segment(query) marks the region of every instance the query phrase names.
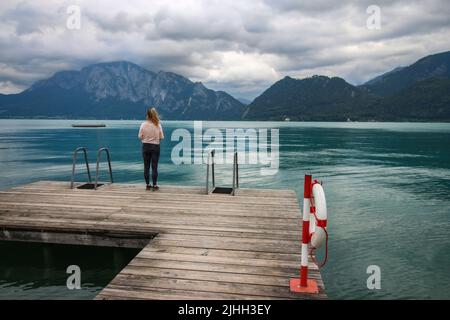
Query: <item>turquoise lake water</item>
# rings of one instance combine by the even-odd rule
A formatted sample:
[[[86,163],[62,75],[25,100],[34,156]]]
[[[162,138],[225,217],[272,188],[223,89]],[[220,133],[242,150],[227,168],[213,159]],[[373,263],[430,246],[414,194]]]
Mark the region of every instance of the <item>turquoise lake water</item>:
[[[327,291],[330,298],[349,299],[450,299],[450,124],[402,123],[319,123],[263,122],[203,122],[203,128],[279,128],[279,171],[274,175],[261,175],[260,165],[244,165],[240,167],[240,187],[277,188],[295,189],[301,201],[304,175],[307,171],[323,181],[328,203],[330,244],[328,264],[321,270]],[[48,120],[0,120],[0,189],[40,180],[57,180],[70,181],[72,152],[76,146],[86,146],[91,152],[89,156],[92,170],[95,163],[95,150],[102,146],[110,147],[115,182],[143,182],[140,143],[136,137],[140,121],[104,121],[106,128],[71,128],[71,124],[88,121]],[[15,243],[0,243],[0,298],[92,298],[136,253],[128,250]],[[184,128],[192,131],[193,122],[168,121],[163,123],[166,138],[162,144],[159,184],[204,185],[206,169],[204,165],[174,165],[171,160],[172,147],[178,142],[169,140],[173,129]],[[64,263],[70,260],[67,255],[83,259],[87,276],[80,293],[69,292],[65,286]],[[381,267],[381,290],[367,289],[367,268],[370,264]],[[231,167],[220,164],[217,169],[218,184],[231,184]],[[86,179],[80,169],[78,180]],[[103,180],[107,179],[106,170],[103,170]],[[35,257],[25,261],[24,256]]]

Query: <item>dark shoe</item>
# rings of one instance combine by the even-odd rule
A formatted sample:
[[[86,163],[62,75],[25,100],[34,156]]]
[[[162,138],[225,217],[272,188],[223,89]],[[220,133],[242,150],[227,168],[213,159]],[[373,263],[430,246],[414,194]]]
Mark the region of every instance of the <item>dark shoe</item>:
[[[152,190],[152,186],[148,185],[147,184],[146,189],[147,191]]]
[[[159,186],[155,186],[157,185],[153,186],[153,191],[158,191],[159,190]]]

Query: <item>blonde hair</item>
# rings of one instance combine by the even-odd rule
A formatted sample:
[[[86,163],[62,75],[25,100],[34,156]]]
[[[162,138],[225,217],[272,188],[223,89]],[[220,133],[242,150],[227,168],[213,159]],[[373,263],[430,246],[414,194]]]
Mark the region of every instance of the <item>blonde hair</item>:
[[[159,116],[157,111],[154,107],[147,109],[147,113],[146,116],[147,120],[151,121],[154,125],[158,126],[160,122]]]

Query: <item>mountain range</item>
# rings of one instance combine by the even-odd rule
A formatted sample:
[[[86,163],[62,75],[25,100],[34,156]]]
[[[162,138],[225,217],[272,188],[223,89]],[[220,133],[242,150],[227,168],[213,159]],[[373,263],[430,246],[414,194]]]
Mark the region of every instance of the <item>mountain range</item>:
[[[142,118],[149,106],[156,106],[162,118],[189,120],[196,119],[209,120],[220,119],[227,120],[240,119],[245,105],[223,91],[214,91],[207,88],[200,82],[193,82],[182,76],[174,73],[162,71],[155,73],[130,62],[119,61],[90,65],[78,71],[62,71],[45,80],[37,81],[28,89],[18,94],[4,95],[0,96],[0,117],[48,117],[81,118],[124,119]]]
[[[272,85],[251,103],[244,112],[243,119],[248,120],[279,120],[320,121],[344,121],[348,120],[367,121],[450,121],[450,51],[422,58],[410,66],[396,68],[371,80],[359,86],[355,86],[338,77],[315,76],[303,79],[295,79],[286,77]]]
[[[38,81],[29,88],[18,94],[0,95],[0,118],[34,118],[38,117],[51,118],[135,119],[142,118],[148,106],[156,106],[163,119],[184,120],[281,120],[314,121],[450,121],[450,51],[428,56],[421,59],[409,66],[396,68],[372,79],[361,85],[355,86],[338,77],[315,76],[303,79],[295,79],[287,76],[276,82],[250,103],[244,99],[236,99],[225,92],[208,89],[200,82],[194,82],[180,75],[170,72],[152,72],[130,62],[122,61],[94,64],[77,71],[64,71],[58,72],[48,79]]]

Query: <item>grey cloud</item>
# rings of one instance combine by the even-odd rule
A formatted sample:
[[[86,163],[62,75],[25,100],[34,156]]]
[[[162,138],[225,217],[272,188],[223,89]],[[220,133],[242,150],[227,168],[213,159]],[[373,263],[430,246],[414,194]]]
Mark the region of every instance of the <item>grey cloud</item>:
[[[15,7],[0,13],[0,15],[4,23],[8,23],[14,25],[17,36],[37,33],[43,33],[45,28],[49,28],[58,23],[64,23],[64,15],[60,7],[55,8],[50,12],[41,9],[37,6],[24,1],[18,3]]]
[[[226,16],[212,12],[208,12],[206,7],[200,12],[196,13],[186,12],[178,12],[172,9],[164,8],[157,13],[154,18],[155,24],[155,30],[160,37],[178,40],[207,39],[212,41],[219,39],[233,41],[234,37],[239,35],[241,28],[241,22],[238,16]]]
[[[111,16],[106,16],[102,14],[94,14],[87,10],[86,17],[89,19],[99,27],[105,31],[116,33],[141,32],[153,23],[153,17],[148,14],[138,14],[134,15],[126,12],[125,11],[121,11]]]
[[[341,8],[346,5],[348,1],[318,0],[313,1],[291,0],[280,0],[276,1],[272,0],[265,0],[264,2],[269,6],[278,10],[286,12],[298,11],[311,14],[312,13],[320,13],[333,11]]]

